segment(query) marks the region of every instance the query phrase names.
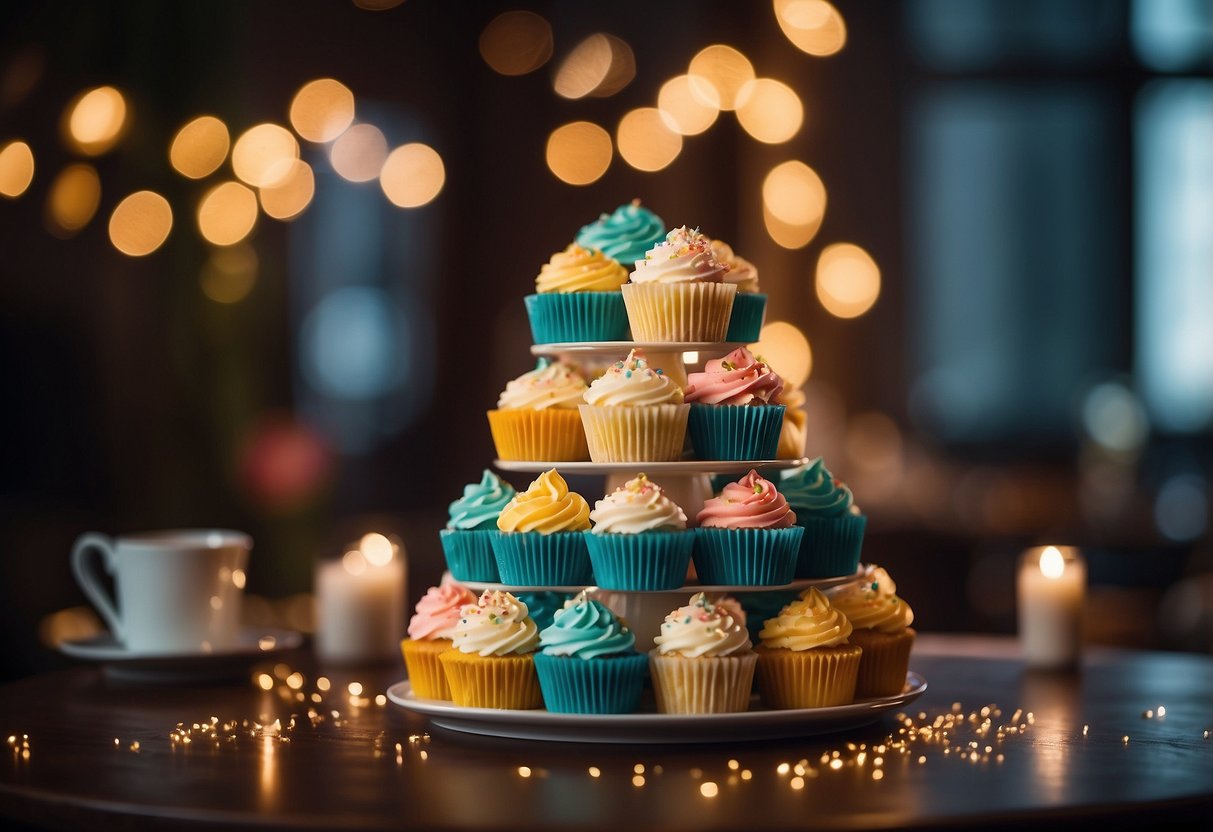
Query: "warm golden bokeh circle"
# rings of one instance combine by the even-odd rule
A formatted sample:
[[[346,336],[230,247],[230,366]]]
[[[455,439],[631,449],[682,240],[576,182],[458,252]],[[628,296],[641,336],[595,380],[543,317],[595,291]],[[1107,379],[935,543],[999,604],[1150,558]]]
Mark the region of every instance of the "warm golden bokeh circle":
[[[555,129],[549,136],[546,147],[546,161],[549,168],[558,179],[572,185],[587,185],[597,180],[608,170],[613,154],[611,135],[603,128],[591,122],[579,121],[563,125]]]
[[[191,120],[178,131],[170,145],[169,158],[174,169],[188,178],[199,179],[209,175],[219,168],[225,160],[230,146],[230,137],[228,129],[224,122],[214,116],[204,115]]]
[[[289,119],[292,126],[303,139],[316,143],[324,143],[335,139],[351,125],[355,115],[355,101],[352,91],[342,83],[331,78],[322,78],[305,83],[293,97],[289,110]]]
[[[380,172],[380,185],[386,197],[395,205],[408,208],[419,207],[432,201],[441,191],[445,182],[445,169],[441,156],[432,148],[422,143],[410,143],[397,148],[389,155]]]
[[[514,76],[527,74],[543,66],[553,54],[553,39],[551,27],[545,18],[530,11],[509,11],[495,17],[481,33],[479,40],[480,55],[492,69],[503,75]]]
[[[831,314],[841,318],[854,318],[867,312],[875,303],[879,296],[881,288],[881,278],[879,268],[870,254],[858,245],[847,243],[836,243],[825,247],[819,256],[815,283],[817,296],[823,307]]]
[[[98,209],[101,196],[101,183],[96,170],[89,164],[77,163],[68,166],[58,174],[51,186],[47,201],[47,226],[56,236],[65,237],[73,235],[89,223]]]
[[[147,255],[158,249],[168,237],[173,224],[172,210],[168,200],[156,192],[145,190],[133,193],[123,199],[115,208],[111,215],[108,229],[111,242],[120,252],[134,257]]]
[[[213,245],[226,246],[240,242],[253,230],[257,216],[257,198],[253,191],[239,182],[229,181],[218,184],[208,191],[201,200],[197,214],[198,225],[203,238]]]
[[[783,321],[774,321],[763,326],[760,332],[759,341],[750,346],[751,352],[767,361],[770,366],[785,381],[785,389],[792,389],[802,387],[812,372],[812,356],[809,341],[802,331],[793,324]]]

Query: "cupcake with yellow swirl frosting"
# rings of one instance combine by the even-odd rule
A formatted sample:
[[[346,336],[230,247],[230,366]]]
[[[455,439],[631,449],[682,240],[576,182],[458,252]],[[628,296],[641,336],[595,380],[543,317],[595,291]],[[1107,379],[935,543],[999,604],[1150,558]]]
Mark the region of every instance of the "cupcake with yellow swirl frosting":
[[[541,344],[587,341],[628,341],[628,320],[620,288],[629,278],[625,268],[598,249],[584,246],[574,242],[555,254],[541,268],[535,282],[536,291],[524,298],[534,343]]]
[[[593,574],[583,532],[590,528],[590,510],[587,502],[581,495],[570,491],[564,478],[554,469],[549,469],[533,481],[526,490],[517,494],[502,510],[497,520],[498,534],[491,540],[502,583],[518,586],[585,586],[593,583]]]
[[[711,241],[698,230],[681,226],[670,231],[662,241],[648,250],[643,259],[637,260],[628,282],[621,288],[633,338],[638,341],[665,342],[717,342],[725,339],[737,287],[724,279],[728,268],[717,259],[711,248]]]
[[[452,633],[452,647],[440,654],[439,658],[449,686],[453,703],[465,707],[509,709],[534,709],[542,706],[542,695],[532,656],[539,645],[539,632],[525,605],[509,592],[486,590],[475,602],[463,606]]]
[[[672,611],[665,617],[650,653],[650,673],[658,711],[662,713],[681,714],[724,713],[746,711],[749,707],[757,658],[743,620],[739,620],[735,606],[715,603],[700,591],[692,596],[687,604]]]
[[[862,648],[855,694],[856,698],[885,697],[898,695],[904,688],[916,632],[911,626],[915,616],[908,604],[897,595],[896,586],[884,568],[867,564],[860,579],[827,592],[833,606],[847,617],[854,627],[849,640]]]
[[[600,376],[591,382],[583,395],[584,402],[579,409],[591,459],[595,462],[676,461],[682,457],[690,406],[684,403],[682,389],[660,368],[653,367],[641,349],[632,349],[624,360],[615,362]]]
[[[491,434],[499,459],[512,461],[585,461],[590,458],[578,409],[588,385],[579,368],[570,363],[541,358],[534,369],[508,382],[498,399],[497,408],[487,412]]]
[[[695,539],[694,532],[687,530],[687,519],[683,510],[668,498],[660,486],[641,473],[596,502],[590,514],[592,528],[585,536],[596,584],[601,589],[623,591],[653,591],[677,589],[685,584]]]
[[[843,613],[832,606],[828,598],[817,587],[809,587],[802,595],[787,605],[774,617],[767,620],[760,632],[760,644],[754,649],[758,656],[758,676],[760,695],[765,706],[774,709],[816,708],[849,704],[854,701],[862,648],[849,642],[853,626]]]

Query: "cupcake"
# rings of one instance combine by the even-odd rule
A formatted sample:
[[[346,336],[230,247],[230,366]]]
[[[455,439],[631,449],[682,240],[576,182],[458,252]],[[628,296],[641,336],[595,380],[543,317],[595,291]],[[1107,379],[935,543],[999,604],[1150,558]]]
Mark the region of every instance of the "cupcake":
[[[858,580],[828,591],[827,595],[833,607],[845,615],[853,627],[849,641],[862,648],[855,694],[856,699],[894,696],[901,693],[905,685],[911,650],[917,632],[910,626],[914,620],[913,610],[896,594],[896,586],[884,568],[868,565]]]
[[[774,709],[815,708],[849,704],[854,701],[857,677],[862,651],[860,647],[847,641],[853,628],[846,616],[833,607],[825,595],[815,587],[809,587],[801,596],[784,607],[778,615],[766,621],[760,633],[760,642],[755,648],[758,658],[758,678],[760,695],[765,706]]]
[[[796,525],[796,515],[772,483],[752,469],[743,478],[724,487],[719,496],[707,500],[698,515],[693,560],[699,580],[707,585],[772,586],[786,584],[792,580],[803,529]]]
[[[658,712],[678,714],[724,713],[746,711],[749,706],[757,658],[744,624],[735,617],[735,609],[728,605],[714,604],[703,592],[693,594],[686,605],[673,610],[666,616],[649,657],[650,671]]]
[[[591,341],[628,341],[628,322],[620,288],[628,279],[628,270],[599,250],[572,243],[562,251],[553,254],[548,263],[543,265],[535,282],[536,292],[525,297],[524,301],[534,342],[540,344]]]
[[[662,488],[642,473],[596,502],[589,516],[593,526],[585,536],[596,585],[609,590],[671,590],[685,585],[694,542],[694,533],[687,530],[687,519],[684,511],[667,497]]]
[[[486,468],[479,482],[465,485],[462,497],[449,504],[449,518],[446,528],[440,531],[440,540],[447,566],[453,578],[459,581],[495,582],[500,580],[490,539],[497,534],[497,519],[502,509],[516,494],[515,488]]]
[[[510,461],[587,461],[589,455],[578,409],[587,388],[585,379],[577,367],[564,361],[551,361],[545,358],[539,360],[536,368],[507,383],[505,390],[500,395],[496,408],[487,412],[490,429],[498,457]]]
[[[464,605],[452,633],[452,647],[438,655],[455,705],[466,707],[509,709],[534,709],[542,706],[542,698],[533,659],[539,640],[538,630],[525,605],[509,592],[495,590],[484,592],[475,602]]]
[[[690,405],[684,404],[682,389],[660,369],[652,367],[641,349],[632,349],[624,360],[615,362],[586,388],[579,410],[591,459],[595,462],[674,461],[681,458],[685,442],[687,421]]]
[[[631,713],[637,708],[648,670],[648,656],[635,650],[635,638],[630,629],[599,601],[588,599],[584,590],[556,612],[551,625],[540,632],[540,650],[533,657],[546,708],[550,712],[592,714]]]
[[[647,251],[665,238],[664,220],[640,204],[640,200],[634,200],[630,203],[620,206],[610,214],[604,213],[595,221],[580,228],[574,242],[584,247],[601,251],[605,256],[614,260],[627,270],[631,269],[637,260],[643,259]]]
[[[551,625],[556,611],[562,608],[573,595],[569,593],[544,590],[537,591],[520,591],[515,593],[516,597],[527,606],[530,616],[540,631]]]
[[[776,455],[785,409],[778,401],[783,389],[783,380],[763,361],[757,358],[745,347],[739,347],[723,358],[707,361],[703,372],[689,374],[684,397],[691,406],[688,422],[688,431],[696,458],[703,460],[771,460]]]
[[[785,386],[776,403],[781,404],[785,407],[775,458],[782,460],[791,460],[802,459],[805,455],[807,436],[807,414],[805,409],[806,397],[802,389]]]
[[[723,280],[728,268],[720,263],[712,252],[710,240],[698,231],[682,226],[671,231],[636,262],[628,283],[621,287],[633,338],[638,341],[667,342],[719,342],[725,338],[737,286]]]
[[[407,637],[401,641],[402,656],[413,692],[418,698],[445,700],[451,700],[451,692],[438,656],[452,647],[452,638],[464,605],[476,604],[476,595],[456,581],[444,581],[439,586],[431,587],[418,603],[407,627]]]
[[[758,340],[765,317],[767,295],[759,293],[757,269],[751,262],[737,255],[729,245],[721,240],[713,239],[710,244],[717,260],[728,267],[724,280],[737,287],[725,340],[732,342],[752,343]]]
[[[851,490],[831,474],[820,457],[807,464],[781,472],[780,487],[796,513],[797,523],[805,528],[795,570],[795,578],[821,578],[851,575],[858,569],[866,518],[855,504]]]
[[[555,469],[549,469],[533,481],[525,492],[518,493],[503,509],[496,522],[500,533],[491,539],[501,581],[506,584],[525,586],[584,586],[592,583],[593,575],[583,533],[590,528],[589,507],[585,499],[569,489],[565,480]]]

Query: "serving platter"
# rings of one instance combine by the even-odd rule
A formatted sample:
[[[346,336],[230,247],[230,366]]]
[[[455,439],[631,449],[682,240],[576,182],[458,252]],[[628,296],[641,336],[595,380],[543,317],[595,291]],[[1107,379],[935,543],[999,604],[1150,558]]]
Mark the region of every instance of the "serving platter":
[[[640,349],[648,353],[671,353],[708,352],[723,355],[739,347],[748,346],[746,342],[654,342],[632,341],[588,341],[538,344],[531,345],[531,353],[536,356],[564,354],[599,355],[617,355],[622,359],[631,349]]]
[[[644,473],[654,477],[672,474],[745,474],[751,469],[781,470],[794,468],[809,464],[811,459],[804,457],[795,459],[729,460],[686,460],[663,462],[601,462],[581,461],[577,462],[494,460],[494,466],[503,471],[539,473],[555,468],[563,474],[581,474]]]

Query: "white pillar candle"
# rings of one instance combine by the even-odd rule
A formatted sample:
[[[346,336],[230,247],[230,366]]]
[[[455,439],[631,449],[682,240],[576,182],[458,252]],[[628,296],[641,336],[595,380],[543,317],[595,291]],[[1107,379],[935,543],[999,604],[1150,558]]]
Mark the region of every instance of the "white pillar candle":
[[[1019,634],[1025,662],[1031,667],[1058,668],[1072,666],[1078,661],[1082,644],[1082,623],[1086,589],[1086,565],[1080,553],[1073,547],[1044,546],[1027,550],[1022,554],[1017,577],[1017,599]]]
[[[348,547],[342,558],[320,563],[316,574],[316,651],[321,660],[339,663],[358,663],[386,661],[399,658],[399,645],[405,629],[404,608],[407,592],[405,555],[403,547],[380,534],[367,534],[356,546]]]

